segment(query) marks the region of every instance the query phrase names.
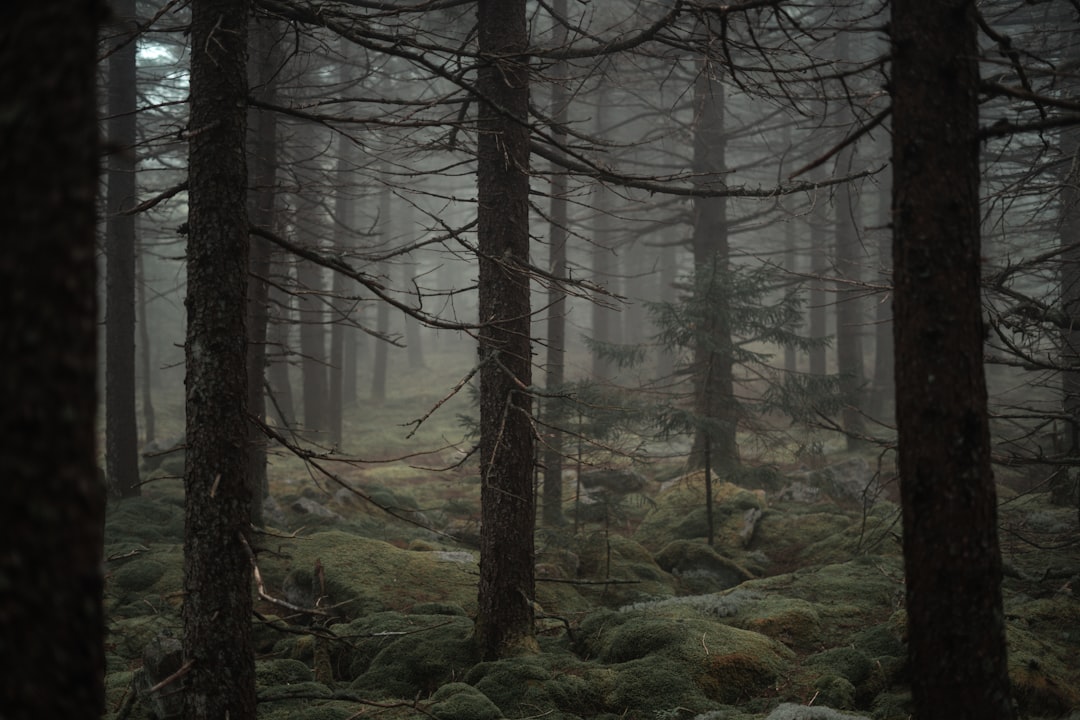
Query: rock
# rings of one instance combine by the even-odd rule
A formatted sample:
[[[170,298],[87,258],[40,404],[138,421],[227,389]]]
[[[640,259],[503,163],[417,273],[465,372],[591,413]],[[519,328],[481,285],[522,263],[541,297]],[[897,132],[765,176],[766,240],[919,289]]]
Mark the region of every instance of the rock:
[[[300,497],[292,503],[291,508],[294,511],[301,514],[309,514],[318,517],[333,519],[342,519],[339,514],[327,508],[312,498],[306,497]]]
[[[664,570],[681,579],[687,590],[695,593],[718,592],[735,586],[753,577],[750,573],[736,563],[718,554],[714,549],[703,543],[685,540],[676,540],[664,547],[655,557],[656,563]]]
[[[151,689],[180,670],[183,660],[181,640],[161,633],[148,643],[143,652],[143,666],[137,686],[140,699],[152,716],[158,720],[169,720],[180,717],[183,709],[183,697],[179,680],[151,692]]]
[[[835,502],[846,503],[854,502],[869,507],[873,505],[879,494],[878,482],[867,461],[860,457],[853,457],[823,468],[789,475],[790,484],[780,493],[780,498],[796,502],[816,502],[822,494]]]
[[[643,491],[647,487],[648,482],[644,475],[633,470],[619,468],[605,469],[587,471],[581,475],[581,483],[584,489],[591,492],[602,491],[619,495]]]

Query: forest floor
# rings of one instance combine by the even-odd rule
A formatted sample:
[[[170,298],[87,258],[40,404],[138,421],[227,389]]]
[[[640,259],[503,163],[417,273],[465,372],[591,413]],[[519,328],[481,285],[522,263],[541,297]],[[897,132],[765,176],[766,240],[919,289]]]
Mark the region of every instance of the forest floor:
[[[540,654],[480,663],[470,641],[476,598],[479,482],[456,416],[471,412],[466,394],[453,398],[409,440],[409,423],[440,402],[445,392],[406,395],[346,419],[348,462],[319,461],[325,472],[278,448],[271,461],[271,494],[258,559],[262,587],[254,619],[261,718],[306,720],[362,717],[482,720],[489,718],[771,720],[829,720],[846,717],[908,720],[911,712],[906,682],[906,622],[898,508],[875,456],[860,457],[820,443],[813,457],[796,457],[803,442],[791,442],[787,459],[771,445],[743,474],[714,484],[714,543],[708,546],[703,474],[682,472],[677,457],[618,469],[612,480],[578,494],[577,467],[566,469],[566,525],[536,530],[537,584],[535,603]],[[176,706],[171,686],[150,692],[173,662],[182,630],[182,458],[172,456],[148,476],[142,497],[110,504],[107,526],[108,717],[166,717]],[[1021,717],[1080,719],[1080,532],[1076,508],[1055,506],[1046,492],[1017,493],[1002,484],[1000,500],[1011,677]],[[852,495],[854,486],[872,489],[868,497]]]

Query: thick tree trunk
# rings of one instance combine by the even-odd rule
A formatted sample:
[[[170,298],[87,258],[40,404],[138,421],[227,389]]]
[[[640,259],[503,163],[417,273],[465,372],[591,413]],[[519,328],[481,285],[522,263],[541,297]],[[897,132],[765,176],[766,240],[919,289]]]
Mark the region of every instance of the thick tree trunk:
[[[885,297],[877,297],[876,301],[875,320],[875,353],[873,385],[869,407],[870,416],[880,422],[891,423],[894,418],[893,408],[894,390],[894,356],[892,303]],[[892,233],[887,230],[882,230],[877,233],[876,243],[879,272],[878,282],[891,279],[892,259]],[[891,221],[891,186],[880,188],[878,216],[877,224],[882,228],[889,228]]]
[[[42,0],[5,5],[0,30],[0,94],[5,106],[0,133],[0,302],[3,313],[0,348],[0,572],[3,586],[0,596],[0,713],[6,720],[92,720],[103,714],[105,661],[102,604],[102,558],[105,490],[96,462],[96,204],[99,150],[95,95],[96,29],[106,9],[98,2]]]
[[[112,26],[120,31],[113,44],[120,46],[109,58],[108,105],[108,129],[111,151],[108,158],[105,236],[107,269],[106,286],[106,467],[112,493],[122,497],[139,496],[138,432],[135,396],[135,216],[122,214],[136,204],[136,42],[133,36],[138,32],[134,0],[116,0],[111,4],[118,23]]]
[[[543,525],[558,526],[565,522],[562,511],[563,495],[563,434],[562,425],[565,420],[565,402],[553,397],[544,402],[547,409],[544,430],[542,501]],[[545,379],[545,388],[550,393],[559,393],[565,381],[566,293],[557,283],[551,283],[547,292]],[[561,168],[553,165],[550,181],[549,271],[554,278],[561,279],[566,277],[568,228],[567,175]],[[565,126],[568,119],[568,93],[560,80],[567,72],[566,61],[558,61],[552,68],[551,116],[554,122],[553,135],[559,143],[566,142]],[[567,41],[568,33],[564,22],[567,12],[567,0],[554,0],[552,5],[555,46],[562,46]]]
[[[533,440],[531,419],[530,284],[526,266],[529,255],[529,160],[528,133],[529,65],[525,0],[478,0],[478,32],[481,61],[477,84],[480,93],[478,155],[479,318],[482,326],[479,332],[480,376],[481,551],[476,641],[486,660],[537,648],[534,632],[534,543]]]
[[[898,426],[911,684],[916,716],[923,720],[1005,720],[1013,717],[1007,669],[994,479],[991,466],[983,356],[984,330],[981,311],[978,104],[979,77],[974,0],[893,0],[891,25],[894,188],[893,192],[897,422]]]
[[[186,720],[253,720],[256,716],[254,661],[251,638],[252,609],[252,573],[249,543],[252,493],[247,446],[249,442],[246,327],[248,257],[247,180],[245,150],[247,82],[245,62],[249,5],[246,0],[192,0],[189,154],[189,211],[186,379],[187,448],[185,474],[186,517],[184,551],[184,655],[191,668],[185,676],[185,714]]]

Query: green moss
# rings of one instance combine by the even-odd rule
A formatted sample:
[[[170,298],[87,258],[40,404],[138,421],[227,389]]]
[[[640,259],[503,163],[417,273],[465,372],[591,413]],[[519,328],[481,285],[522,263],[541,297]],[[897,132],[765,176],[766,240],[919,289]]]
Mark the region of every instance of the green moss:
[[[877,720],[909,720],[913,715],[914,711],[910,693],[882,693],[875,698],[872,707],[872,719]]]
[[[138,557],[123,565],[112,572],[112,581],[118,590],[125,592],[141,592],[153,586],[166,572],[166,566],[159,561],[148,557]]]
[[[856,705],[856,687],[845,678],[837,675],[828,674],[820,677],[814,684],[817,695],[815,702],[828,707],[842,709],[853,709]]]
[[[503,716],[498,707],[480,691],[472,686],[461,682],[452,682],[438,688],[431,698],[433,702],[428,711],[439,720],[497,720]]]
[[[613,689],[605,701],[610,709],[628,719],[652,720],[658,714],[679,707],[698,713],[712,709],[713,705],[705,696],[699,686],[685,673],[685,669],[680,663],[664,658],[646,658],[626,663],[618,668]]]
[[[371,660],[365,672],[354,680],[351,687],[359,692],[380,697],[401,697],[410,698],[429,694],[441,685],[461,675],[479,659],[471,638],[472,622],[467,618],[448,616],[401,616],[411,629],[385,632],[400,633],[373,637],[374,644],[382,646]],[[370,645],[361,651],[369,652],[374,648]],[[353,669],[359,663],[354,658]]]
[[[698,679],[699,684],[710,699],[726,704],[733,704],[747,699],[765,690],[774,683],[776,676],[776,668],[756,656],[737,652],[719,654],[710,654],[705,662],[706,670]]]
[[[762,595],[760,601],[745,604],[738,615],[732,621],[735,626],[765,635],[781,642],[794,649],[803,650],[820,647],[822,640],[822,621],[814,605],[805,600],[777,595]]]
[[[273,659],[256,661],[256,682],[258,686],[264,687],[289,685],[313,681],[313,674],[311,668],[305,663],[291,659]]]
[[[481,663],[472,668],[463,676],[466,682],[474,686],[496,704],[504,714],[512,717],[523,713],[517,712],[524,707],[533,712],[544,712],[556,709],[556,703],[546,696],[545,687],[551,680],[552,674],[535,655]]]

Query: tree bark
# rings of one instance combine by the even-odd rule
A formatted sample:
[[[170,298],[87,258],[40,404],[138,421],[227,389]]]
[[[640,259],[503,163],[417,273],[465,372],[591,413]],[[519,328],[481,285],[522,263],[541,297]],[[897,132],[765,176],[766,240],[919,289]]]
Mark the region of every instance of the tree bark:
[[[101,3],[67,0],[42,0],[5,5],[0,25],[0,96],[6,105],[0,130],[0,295],[4,326],[0,334],[0,572],[4,588],[0,595],[0,715],[9,720],[99,718],[104,711],[103,538],[105,487],[96,465],[96,236],[99,143],[95,94],[98,22],[106,12]]]
[[[184,717],[188,720],[253,720],[256,716],[254,661],[251,637],[252,602],[250,545],[252,489],[248,455],[246,299],[248,266],[247,180],[245,150],[247,84],[245,63],[249,6],[247,0],[192,0],[189,147],[189,215],[186,368],[187,451],[185,473],[186,519],[184,549],[184,655],[191,668],[185,677]]]
[[[979,77],[975,3],[971,0],[893,0],[891,29],[894,186],[893,190],[896,377],[897,410],[911,678],[915,715],[923,720],[1012,719],[1001,592],[1002,571],[997,532],[995,486],[991,466],[983,356],[984,327],[981,314],[978,101]]]
[[[143,420],[143,444],[148,445],[154,442],[156,438],[155,414],[152,389],[153,383],[152,352],[148,328],[149,306],[145,290],[147,283],[145,268],[144,254],[141,247],[136,247],[136,296],[138,312],[137,319],[139,366],[141,382],[140,391]]]
[[[106,275],[106,467],[112,493],[125,498],[139,495],[138,431],[135,397],[135,216],[123,213],[136,204],[136,36],[138,32],[134,0],[115,0],[112,5],[118,32],[112,43],[119,48],[109,56],[108,105],[108,129],[111,151],[108,156],[105,235]]]
[[[529,58],[525,0],[478,0],[478,31],[481,60],[477,83],[480,92],[478,154],[479,329],[480,378],[481,558],[475,638],[485,660],[537,649],[533,626],[535,498],[532,485],[533,441],[531,418],[530,281],[526,266],[529,254],[529,153],[528,140]]]
[[[249,423],[248,457],[252,488],[252,523],[261,527],[263,519],[263,500],[269,493],[267,470],[267,440],[261,426],[266,419],[266,387],[269,287],[268,282],[271,269],[271,245],[263,238],[253,235],[249,239],[249,274],[247,318],[248,334],[247,357],[248,387],[248,411],[255,422]],[[252,224],[266,230],[274,229],[277,167],[277,122],[273,113],[263,110],[249,110],[250,131],[248,140],[251,151],[253,169],[248,201]],[[268,20],[253,20],[251,24],[252,55],[249,70],[254,92],[261,101],[273,103],[276,94],[276,76],[277,66],[273,45],[273,27]]]
[[[561,426],[565,419],[565,402],[554,397],[546,400],[547,411],[543,431],[545,436],[543,452],[542,506],[543,524],[547,526],[561,526],[565,521],[562,510],[563,496],[563,432]],[[559,393],[565,381],[566,293],[557,283],[550,283],[547,294],[545,378],[545,389],[552,394]],[[567,195],[568,187],[567,174],[553,165],[550,180],[549,272],[557,279],[565,278],[567,271],[568,209]],[[558,60],[552,68],[551,115],[554,125],[552,133],[558,143],[566,142],[569,98],[561,79],[567,74],[567,62]],[[552,5],[554,41],[557,48],[567,42],[568,34],[566,26],[567,0],[554,0]]]
[[[731,276],[726,197],[704,197],[694,199],[694,219],[693,244],[695,284],[693,292],[706,294],[698,303],[710,302],[704,325],[696,334],[693,363],[695,409],[698,419],[689,461],[692,467],[701,468],[706,464],[705,453],[709,453],[709,465],[718,472],[726,473],[738,464],[737,428],[738,408],[734,394],[733,353],[731,326],[730,292],[726,286]],[[720,79],[721,67],[709,57],[701,59],[702,67],[695,84],[694,172],[700,177],[722,174],[725,170],[726,136],[724,126],[724,88]],[[723,183],[714,179],[703,179],[699,183]]]

